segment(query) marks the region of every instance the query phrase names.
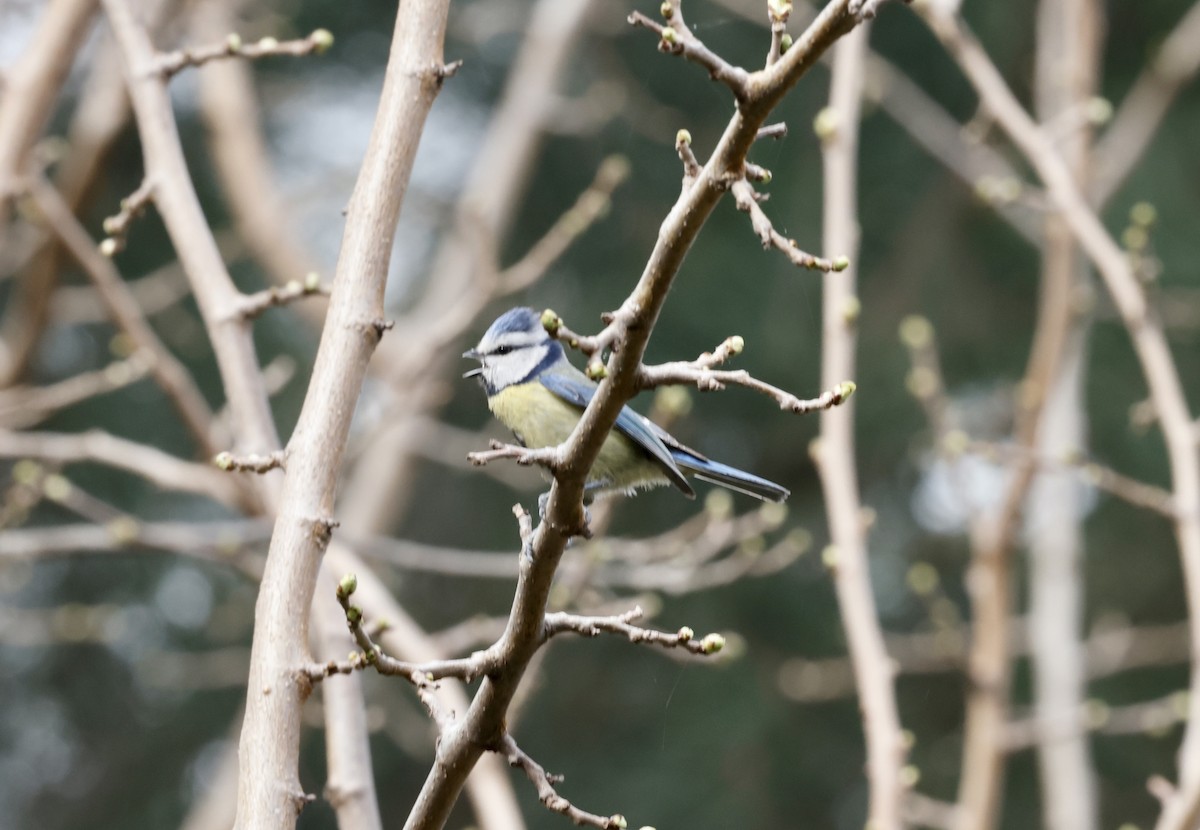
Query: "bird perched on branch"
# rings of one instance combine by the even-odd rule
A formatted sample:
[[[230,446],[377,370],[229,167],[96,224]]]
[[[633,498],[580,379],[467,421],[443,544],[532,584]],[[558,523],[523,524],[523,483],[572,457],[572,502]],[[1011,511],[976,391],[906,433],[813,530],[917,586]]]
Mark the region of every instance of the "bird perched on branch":
[[[463,377],[480,377],[492,413],[511,430],[522,445],[532,449],[558,445],[569,437],[598,386],[567,360],[562,345],[546,331],[537,312],[524,306],[510,309],[493,322],[476,347],[462,355],[482,363]],[[690,498],[696,497],[684,473],[767,501],[783,502],[790,492],[778,484],[710,459],[683,445],[662,429],[627,406],[622,409],[591,470],[585,489],[588,497],[672,484]]]

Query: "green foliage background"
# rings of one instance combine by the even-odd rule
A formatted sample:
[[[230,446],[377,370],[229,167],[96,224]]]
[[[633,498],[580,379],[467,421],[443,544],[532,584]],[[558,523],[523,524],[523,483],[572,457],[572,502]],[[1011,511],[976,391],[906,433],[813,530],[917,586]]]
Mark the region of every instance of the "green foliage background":
[[[781,695],[777,673],[788,658],[838,656],[845,647],[832,587],[812,553],[780,574],[682,598],[667,598],[656,624],[735,632],[745,641],[742,657],[717,667],[681,663],[617,641],[563,642],[551,650],[516,731],[524,747],[548,768],[568,776],[560,791],[587,810],[626,813],[633,827],[860,828],[866,811],[861,727],[854,699],[800,705]],[[0,827],[153,828],[176,826],[198,796],[238,713],[244,690],[168,688],[152,680],[169,655],[248,645],[255,586],[226,569],[140,553],[0,565],[0,594],[10,626],[20,626],[24,610],[100,602],[124,609],[114,644],[0,645]],[[955,395],[1012,385],[1022,373],[1034,324],[1039,255],[883,114],[868,105],[862,135],[858,450],[863,496],[879,516],[871,537],[873,576],[886,631],[929,629],[929,607],[906,587],[905,573],[917,561],[936,567],[946,599],[965,618],[965,540],[921,529],[910,506],[928,436],[921,410],[905,391],[906,360],[895,333],[904,315],[925,314],[936,326],[948,386]],[[504,255],[515,260],[571,202],[606,155],[625,154],[634,170],[609,212],[521,302],[556,309],[577,329],[591,329],[632,287],[680,185],[673,130],[688,127],[701,155],[713,146],[731,111],[729,96],[695,67],[656,52],[652,37],[624,26],[630,6],[596,3],[592,31],[575,46],[568,85],[576,94],[607,77],[629,96],[621,111],[596,131],[548,139]],[[745,219],[726,199],[691,252],[650,346],[648,360],[688,359],[735,333],[747,338],[740,365],[803,396],[818,390],[820,281],[760,248]],[[262,61],[258,70],[272,142],[340,143],[344,122],[317,104],[353,88],[355,105],[374,106],[395,4],[290,0],[253,19],[250,27],[282,37],[328,27],[338,42],[322,59]],[[514,24],[480,42],[465,36],[466,22],[488,4],[456,1],[447,55],[466,62],[441,95],[418,169],[415,185],[402,221],[442,228],[481,125],[500,92],[530,3],[514,0],[505,7]],[[684,442],[791,487],[787,528],[805,527],[819,551],[827,539],[820,490],[806,452],[818,421],[782,414],[766,399],[736,391],[695,397],[692,413],[672,428]],[[1194,233],[1200,212],[1200,88],[1183,93],[1147,154],[1104,216],[1118,233],[1135,201],[1150,200],[1160,212],[1152,243],[1165,268],[1153,293],[1161,303],[1200,309]],[[1086,589],[1089,621],[1116,613],[1136,624],[1179,620],[1186,614],[1175,545],[1167,522],[1102,496],[1087,523]],[[1161,440],[1129,427],[1128,409],[1146,393],[1124,331],[1101,298],[1088,369],[1090,451],[1117,469],[1149,482],[1168,481]],[[441,545],[515,550],[510,491],[481,474],[424,464],[412,500],[397,521],[399,535]],[[811,120],[827,100],[827,71],[820,67],[796,89],[777,114],[792,130],[784,141],[757,146],[752,157],[775,173],[768,209],[780,230],[819,251],[821,167]],[[959,674],[902,676],[897,684],[902,722],[914,732],[920,791],[949,801],[956,789],[965,685]],[[419,710],[405,685],[367,676],[377,726],[372,745],[385,823],[398,826],[424,778],[432,751]],[[1177,729],[1162,734],[1092,739],[1105,827],[1152,821],[1157,806],[1143,785],[1153,772],[1172,776]],[[963,122],[975,112],[975,97],[932,37],[908,10],[887,7],[872,29],[872,43]],[[69,432],[97,426],[188,456],[194,451],[158,390],[144,382],[56,416],[45,428]],[[1102,94],[1119,103],[1152,49],[1189,6],[1184,0],[1150,3],[1109,2]],[[411,612],[431,630],[509,607],[511,585],[390,572],[388,577]],[[966,16],[1023,100],[1029,101],[1034,3],[967,3]],[[215,518],[216,509],[155,492],[131,476],[79,465],[71,480],[145,518]],[[299,361],[298,376],[274,402],[284,436],[296,419],[316,338],[286,311],[276,311],[255,329],[263,362],[284,353]],[[765,31],[714,3],[693,0],[688,17],[709,45],[734,62],[755,65],[766,51]],[[37,367],[37,381],[51,381],[107,363],[107,325],[53,329]],[[218,406],[221,387],[191,301],[154,321]],[[660,533],[698,509],[665,489],[620,506],[614,534]],[[181,129],[214,229],[229,228],[186,79],[181,79]],[[1125,673],[1095,685],[1091,694],[1118,705],[1185,688],[1186,666]],[[1037,775],[1031,753],[1012,757],[1002,826],[1011,830],[1039,826]],[[92,230],[141,177],[140,149],[130,129],[88,211]],[[173,258],[154,215],[140,222],[117,264],[133,279]],[[1171,341],[1195,410],[1200,404],[1198,328],[1174,329]],[[444,417],[465,428],[489,424],[480,393],[470,382],[455,382]],[[305,736],[303,782],[314,793],[324,786],[323,737],[315,728]],[[564,827],[519,779],[514,782],[532,828]],[[172,604],[211,591],[211,612],[199,623],[172,621]],[[430,242],[417,231],[396,257],[419,276]],[[301,818],[303,828],[334,827],[333,811],[318,801]],[[334,206],[309,219],[335,242],[343,219]],[[234,275],[247,290],[264,284],[254,264],[239,260]],[[327,183],[343,202],[353,184],[351,164]],[[65,522],[67,514],[43,504],[28,524]],[[1017,705],[1029,702],[1028,667],[1018,662]],[[429,146],[458,141],[468,154],[434,156]],[[402,306],[414,290],[398,281],[392,296]],[[451,825],[469,825],[470,812],[460,808]],[[532,506],[537,479],[519,499]],[[285,191],[294,165],[279,172]]]

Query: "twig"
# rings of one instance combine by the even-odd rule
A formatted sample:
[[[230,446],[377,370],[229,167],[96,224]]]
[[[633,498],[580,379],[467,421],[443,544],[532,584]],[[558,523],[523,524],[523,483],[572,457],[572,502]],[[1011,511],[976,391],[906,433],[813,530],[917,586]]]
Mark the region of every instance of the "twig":
[[[218,472],[199,464],[182,460],[154,448],[97,430],[74,434],[31,432],[12,432],[0,430],[0,457],[15,458],[31,458],[59,463],[94,462],[131,472],[163,488],[207,496],[223,503],[242,508],[248,507],[238,488]]]
[[[497,742],[493,750],[503,755],[510,765],[521,769],[535,786],[540,801],[548,809],[566,816],[577,826],[587,826],[599,828],[603,830],[623,830],[627,825],[625,818],[619,814],[605,817],[585,812],[557,793],[554,785],[562,781],[563,777],[550,774],[519,747],[511,736],[505,733]]]
[[[224,42],[207,46],[184,49],[158,55],[153,68],[165,80],[188,67],[198,67],[212,60],[234,58],[258,59],[264,57],[281,55],[304,56],[323,53],[333,45],[333,36],[327,29],[317,29],[305,38],[281,42],[272,37],[265,37],[256,42],[246,44],[238,34],[230,34]]]
[[[493,461],[501,459],[513,459],[520,465],[524,466],[539,465],[553,472],[558,468],[561,462],[557,448],[552,447],[532,449],[517,445],[509,444],[494,439],[489,442],[490,450],[484,451],[470,452],[467,457],[470,463],[476,466],[483,466]]]
[[[543,626],[543,641],[563,633],[572,633],[587,637],[596,637],[603,633],[610,633],[626,637],[632,643],[648,643],[666,648],[681,648],[693,654],[710,655],[721,651],[725,644],[725,638],[719,634],[709,634],[697,641],[692,629],[685,627],[672,634],[636,626],[631,624],[645,615],[640,606],[622,614],[613,616],[585,616],[563,612],[547,613]]]
[[[272,286],[254,294],[245,296],[240,299],[236,313],[244,319],[253,319],[261,315],[270,308],[285,305],[297,299],[317,295],[329,297],[330,289],[321,285],[319,273],[311,272],[305,276],[304,281],[292,280],[280,286]]]
[[[350,601],[358,586],[357,577],[348,573],[338,583],[336,597],[344,611],[351,634],[362,652],[361,663],[374,667],[379,674],[406,677],[423,697],[434,689],[429,684],[433,681],[446,678],[455,678],[469,681],[495,670],[497,666],[497,657],[495,649],[478,652],[470,658],[442,660],[419,664],[398,660],[387,655],[379,645],[375,644],[363,625],[364,610]],[[431,712],[439,726],[448,726],[449,718],[445,714],[432,711],[435,707],[430,706]]]
[[[781,409],[797,414],[804,414],[840,406],[856,392],[856,385],[849,381],[840,382],[816,398],[805,400],[755,378],[744,370],[716,370],[708,367],[722,363],[728,356],[740,353],[742,346],[742,337],[728,338],[714,354],[706,353],[693,362],[674,362],[640,367],[637,377],[638,388],[648,389],[666,385],[683,385],[694,386],[701,391],[723,390],[727,384],[738,385],[766,395],[776,401]]]
[[[63,245],[80,264],[99,293],[101,300],[118,327],[141,349],[150,357],[149,371],[167,395],[200,448],[206,454],[215,451],[211,436],[213,413],[189,372],[159,338],[149,324],[125,282],[108,259],[97,252],[89,236],[55,188],[38,174],[28,178],[29,190],[44,217]],[[143,203],[151,191],[143,185],[141,198]]]
[[[1110,126],[1098,140],[1095,152],[1095,173],[1087,190],[1094,205],[1106,204],[1145,152],[1175,98],[1200,70],[1200,1],[1193,4],[1158,47],[1118,108]]]
[[[777,231],[759,204],[758,194],[747,179],[740,179],[730,187],[738,209],[749,214],[752,226],[765,249],[774,248],[784,253],[795,266],[825,272],[842,272],[851,264],[846,256],[838,256],[831,259],[818,257],[799,249],[795,240],[786,238]]]
[[[111,258],[124,248],[129,227],[133,221],[142,215],[153,198],[153,181],[147,176],[130,195],[121,200],[119,212],[106,218],[102,224],[106,237],[99,245],[99,250],[102,255]]]
[[[683,20],[681,0],[668,0],[663,6],[663,12],[670,10],[670,14],[665,14],[667,25],[660,24],[639,12],[632,12],[627,19],[629,24],[649,29],[659,35],[659,51],[676,54],[705,68],[713,80],[719,81],[728,87],[738,101],[744,100],[749,93],[750,74],[740,67],[730,64],[710,50],[691,30]]]
[[[629,160],[622,156],[610,156],[601,163],[591,184],[536,243],[528,249],[522,258],[502,271],[497,278],[500,294],[510,294],[528,287],[541,278],[545,273],[581,235],[610,209],[612,193],[628,178],[630,167]]]
[[[39,387],[17,387],[0,390],[0,424],[8,428],[19,428],[31,426],[62,410],[94,397],[124,388],[146,377],[151,365],[150,355],[138,350],[125,359],[115,361],[100,369],[75,375],[59,382]]]
[[[286,469],[286,451],[279,450],[264,454],[235,455],[229,452],[222,452],[213,457],[213,464],[219,469],[227,471],[265,473],[275,469]]]

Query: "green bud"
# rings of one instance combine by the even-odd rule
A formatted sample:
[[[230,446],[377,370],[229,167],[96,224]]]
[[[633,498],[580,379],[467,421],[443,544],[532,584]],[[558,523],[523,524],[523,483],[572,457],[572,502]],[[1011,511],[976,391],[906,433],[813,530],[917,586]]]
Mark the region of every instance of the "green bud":
[[[725,647],[726,641],[722,635],[715,633],[710,633],[704,637],[701,643],[701,649],[703,654],[714,654],[720,651]]]
[[[133,543],[138,538],[140,526],[136,519],[129,516],[120,516],[106,523],[105,528],[111,538],[119,545],[127,545]]]
[[[764,186],[770,184],[773,178],[773,175],[770,170],[764,169],[761,174],[760,181]]]
[[[109,237],[101,241],[99,245],[99,252],[105,257],[110,258],[120,251],[120,246],[118,242],[115,238]]]
[[[220,452],[213,459],[213,464],[220,469],[228,471],[232,469],[234,465],[234,460],[232,455],[228,452]]]
[[[805,528],[795,528],[789,532],[783,540],[789,547],[799,555],[806,553],[812,547],[812,536]]]
[[[226,47],[230,52],[235,53],[240,51],[244,45],[242,37],[236,33],[230,33],[226,39]]]
[[[332,47],[334,41],[334,37],[330,31],[323,28],[319,28],[310,34],[310,40],[314,45],[317,54],[322,54]]]
[[[1139,201],[1132,206],[1130,213],[1131,222],[1136,225],[1143,227],[1147,227],[1153,225],[1157,219],[1157,211],[1154,205],[1145,201]]]
[[[817,115],[814,119],[813,126],[814,132],[819,139],[824,140],[830,139],[836,134],[838,123],[837,112],[828,106],[819,111]]]
[[[556,336],[563,323],[562,319],[551,309],[545,309],[542,313],[540,322],[546,331],[552,336]]]
[[[918,596],[927,597],[931,595],[939,588],[940,578],[936,568],[928,562],[920,561],[910,566],[906,575],[906,581],[911,591]]]
[[[45,477],[42,483],[42,489],[46,498],[52,501],[59,502],[63,501],[69,497],[72,490],[72,486],[69,480],[65,477],[59,474],[52,474]]]
[[[677,131],[676,142],[676,146],[690,146],[692,142],[692,136],[689,130],[685,129],[681,129]]]
[[[663,28],[660,36],[661,38],[661,43],[671,46],[677,43],[678,39],[678,35],[674,28],[668,26]]]
[[[857,387],[855,383],[851,381],[844,381],[836,386],[834,390],[840,401],[844,401],[851,397],[856,391]]]
[[[670,0],[664,0],[660,7],[660,13],[663,18],[670,21],[674,16],[674,7]]]
[[[910,789],[916,786],[920,779],[920,770],[916,765],[908,764],[901,768],[899,778],[901,786],[907,789]]]
[[[19,484],[23,486],[32,486],[42,476],[43,468],[36,462],[29,459],[21,459],[14,464],[12,471],[12,478]]]
[[[313,293],[320,289],[320,273],[313,271],[306,274],[303,283],[303,287],[306,292]]]
[[[360,624],[363,616],[363,611],[361,607],[352,604],[346,611],[346,618],[351,625],[356,625]]]
[[[263,50],[273,50],[279,47],[279,42],[276,38],[268,36],[261,38],[258,42],[258,47]]]
[[[743,337],[737,335],[729,337],[726,342],[728,345],[729,353],[734,356],[739,355],[743,352],[745,346],[745,342]]]
[[[111,236],[116,234],[120,230],[121,220],[116,216],[110,216],[105,219],[102,224],[102,228],[107,235]]]
[[[713,520],[718,521],[729,518],[733,512],[733,499],[728,490],[714,488],[709,491],[704,504],[705,511]]]
[[[607,377],[607,368],[602,362],[596,361],[594,362],[589,362],[586,368],[586,372],[587,377],[594,381],[599,381]]]
[[[835,570],[838,564],[839,556],[839,549],[834,545],[828,545],[823,549],[821,557],[823,565],[830,570]]]
[[[775,529],[782,525],[786,519],[788,514],[788,508],[785,504],[772,502],[764,502],[759,509],[759,514],[764,525],[768,529]]]
[[[845,299],[842,310],[842,317],[844,322],[848,325],[854,325],[859,319],[861,312],[861,302],[857,296],[850,296]]]
[[[1108,99],[1098,96],[1088,99],[1085,110],[1087,119],[1091,124],[1099,126],[1108,122],[1113,117],[1113,105]]]
[[[347,573],[340,579],[337,589],[337,594],[339,598],[347,598],[355,593],[357,589],[357,576],[353,573]]]
[[[849,258],[844,255],[835,258],[832,262],[832,270],[836,272],[842,272],[849,268],[850,264]]]
[[[694,635],[694,630],[687,626],[680,628],[676,635],[681,642],[687,642],[693,639]]]
[[[933,327],[927,318],[917,315],[909,315],[902,320],[899,329],[899,336],[904,345],[911,349],[927,348],[933,340]]]
[[[783,54],[789,50],[793,44],[793,39],[791,35],[785,32],[780,39],[780,53]]]
[[[609,824],[613,827],[617,828],[617,830],[626,830],[627,826],[627,821],[623,815],[619,814],[615,814],[609,818]]]

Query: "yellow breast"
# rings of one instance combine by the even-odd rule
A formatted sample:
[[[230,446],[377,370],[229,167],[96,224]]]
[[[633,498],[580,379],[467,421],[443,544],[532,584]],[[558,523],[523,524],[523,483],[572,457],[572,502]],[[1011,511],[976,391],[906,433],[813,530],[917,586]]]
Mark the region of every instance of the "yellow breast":
[[[524,445],[530,448],[540,448],[560,444],[567,439],[580,418],[581,410],[563,400],[536,381],[507,387],[488,399],[489,407],[496,417],[510,429]],[[623,434],[614,429],[607,439],[593,468],[589,481],[606,489],[623,490],[669,483],[655,462]]]

